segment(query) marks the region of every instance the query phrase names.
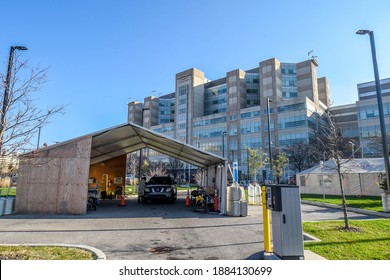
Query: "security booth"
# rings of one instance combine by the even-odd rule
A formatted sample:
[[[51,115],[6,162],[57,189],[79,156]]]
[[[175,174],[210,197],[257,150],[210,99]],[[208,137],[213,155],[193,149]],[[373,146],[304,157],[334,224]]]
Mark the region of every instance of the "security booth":
[[[299,187],[295,185],[267,185],[266,188],[267,208],[271,211],[272,229],[273,249],[274,253],[282,259],[291,260],[304,260],[303,232],[302,229],[301,206]]]

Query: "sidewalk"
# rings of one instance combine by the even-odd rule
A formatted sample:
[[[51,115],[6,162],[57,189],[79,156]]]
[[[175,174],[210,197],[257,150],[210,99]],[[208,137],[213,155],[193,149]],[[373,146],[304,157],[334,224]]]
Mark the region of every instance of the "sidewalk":
[[[348,207],[347,205],[347,211],[351,211],[357,213],[384,218],[390,218],[390,213],[379,212],[368,210],[358,208]],[[301,200],[301,203],[304,204],[319,206],[337,209],[342,209],[342,206],[327,203],[304,200]]]

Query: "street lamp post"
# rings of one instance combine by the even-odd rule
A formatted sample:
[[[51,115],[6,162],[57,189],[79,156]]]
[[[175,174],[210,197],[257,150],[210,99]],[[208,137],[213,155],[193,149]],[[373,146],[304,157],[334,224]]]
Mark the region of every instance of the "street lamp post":
[[[40,141],[41,128],[41,124],[38,128],[38,136],[37,145],[36,149],[39,149]]]
[[[14,54],[15,50],[27,50],[27,48],[23,46],[11,46],[10,49],[9,59],[7,72],[5,84],[5,89],[3,99],[3,103],[1,112],[0,125],[0,133],[2,133],[0,140],[0,153],[3,148],[3,132],[5,124],[5,119],[7,108],[9,104],[9,90],[11,78],[12,67]]]
[[[385,123],[383,107],[381,90],[380,85],[380,81],[378,68],[376,55],[374,35],[373,31],[367,30],[359,30],[355,33],[359,35],[364,35],[368,34],[370,38],[371,51],[372,55],[373,64],[375,79],[375,83],[379,115],[381,134],[382,139],[383,151],[384,160],[386,173],[386,182],[387,184],[386,189],[389,190],[390,178],[390,172],[389,157],[387,140]]]
[[[227,133],[226,132],[225,130],[223,133],[222,131],[222,146],[223,154],[223,158],[225,158],[225,137]]]
[[[271,134],[270,117],[270,102],[272,102],[273,101],[269,98],[267,98],[267,111],[268,133],[269,150],[269,154],[270,172],[270,179],[272,182],[273,178],[272,161],[272,155],[271,138]]]
[[[141,175],[142,159],[142,148],[140,149],[139,160],[139,183],[141,180]],[[143,126],[144,116],[144,111],[149,110],[151,109],[148,108],[142,108],[141,119],[141,126]]]

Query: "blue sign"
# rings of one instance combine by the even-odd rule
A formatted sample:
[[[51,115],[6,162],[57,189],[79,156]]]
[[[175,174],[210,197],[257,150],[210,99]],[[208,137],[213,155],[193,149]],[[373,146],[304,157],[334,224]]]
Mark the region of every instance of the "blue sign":
[[[238,182],[238,164],[237,162],[233,162],[233,181]]]

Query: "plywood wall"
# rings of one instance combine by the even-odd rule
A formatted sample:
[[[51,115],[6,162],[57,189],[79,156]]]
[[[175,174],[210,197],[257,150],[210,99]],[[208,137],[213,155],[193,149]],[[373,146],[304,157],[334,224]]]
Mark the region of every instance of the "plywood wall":
[[[86,214],[86,208],[88,181],[92,136],[88,136],[68,143],[43,150],[34,154],[27,155],[21,159],[18,177],[18,185],[15,206],[15,213],[67,214]]]

